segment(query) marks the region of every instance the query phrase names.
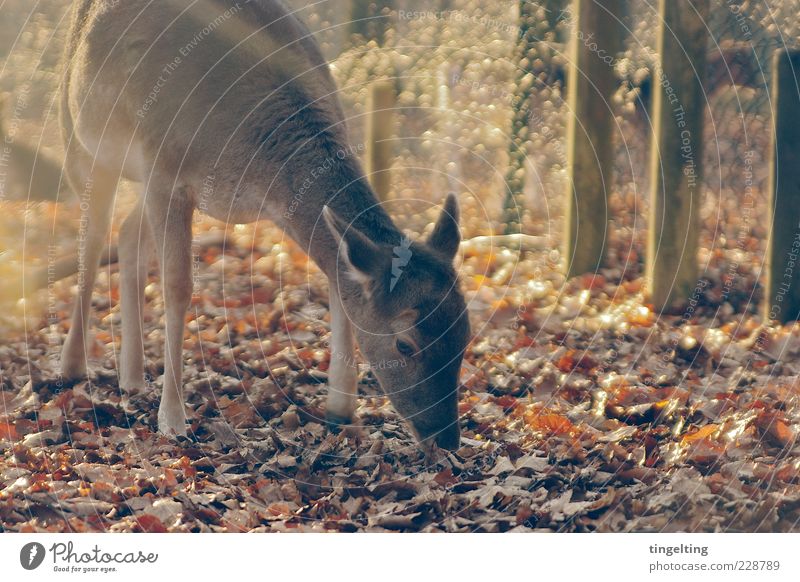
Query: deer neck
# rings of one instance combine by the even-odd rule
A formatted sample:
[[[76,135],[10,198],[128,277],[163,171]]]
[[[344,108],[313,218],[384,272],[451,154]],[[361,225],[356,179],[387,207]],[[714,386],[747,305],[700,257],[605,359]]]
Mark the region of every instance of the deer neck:
[[[326,226],[322,216],[323,206],[327,205],[341,217],[376,243],[395,246],[400,244],[403,234],[384,209],[367,180],[356,157],[358,151],[338,141],[332,144],[318,144],[298,153],[292,160],[291,197],[284,214],[283,227],[329,278],[336,277],[342,280],[343,267],[337,243]]]

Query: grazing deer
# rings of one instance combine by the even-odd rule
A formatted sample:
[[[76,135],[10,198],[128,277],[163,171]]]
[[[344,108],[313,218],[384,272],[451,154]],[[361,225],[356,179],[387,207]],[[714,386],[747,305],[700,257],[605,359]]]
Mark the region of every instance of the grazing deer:
[[[450,194],[430,236],[423,242],[409,242],[377,201],[347,141],[345,122],[336,87],[317,44],[303,24],[276,0],[229,1],[219,0],[76,0],[65,55],[60,107],[69,182],[83,203],[86,237],[79,244],[83,277],[62,355],[62,374],[74,378],[86,374],[87,329],[93,283],[107,234],[117,182],[122,177],[142,183],[138,205],[121,226],[118,247],[121,292],[122,340],[119,376],[122,390],[137,390],[144,385],[142,313],[147,260],[154,250],[158,258],[165,304],[165,370],[157,423],[161,433],[183,435],[187,428],[181,377],[185,314],[191,300],[191,223],[195,208],[225,222],[240,223],[268,218],[281,227],[306,251],[330,280],[331,356],[327,418],[332,423],[350,423],[355,410],[357,377],[354,365],[354,336],[388,397],[424,446],[458,447],[457,390],[461,363],[469,333],[469,324],[453,263],[460,241],[457,200]]]

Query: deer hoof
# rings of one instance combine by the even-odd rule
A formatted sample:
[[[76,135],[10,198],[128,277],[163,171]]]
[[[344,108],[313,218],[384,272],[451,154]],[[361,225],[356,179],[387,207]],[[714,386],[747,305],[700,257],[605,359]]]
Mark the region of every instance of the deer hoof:
[[[146,387],[143,382],[126,381],[122,381],[119,383],[119,387],[122,393],[129,396],[133,396],[145,393],[146,391]]]
[[[355,439],[358,443],[365,437],[362,426],[356,417],[350,417],[328,413],[326,413],[326,423],[330,432],[336,434],[340,433],[345,437]]]
[[[61,374],[65,379],[72,380],[80,380],[87,377],[87,369],[85,359],[84,357],[76,358],[68,356],[62,356],[61,365]]]
[[[62,348],[61,355],[61,373],[64,378],[71,379],[83,379],[87,375],[86,354],[86,350],[80,339],[76,341],[68,335]]]
[[[337,433],[347,426],[352,424],[352,418],[348,416],[338,414],[328,411],[326,414],[326,423],[329,431]]]
[[[162,405],[158,413],[158,428],[160,433],[172,437],[185,437],[187,433],[186,428],[186,417],[184,411],[179,407],[174,410],[165,409]]]

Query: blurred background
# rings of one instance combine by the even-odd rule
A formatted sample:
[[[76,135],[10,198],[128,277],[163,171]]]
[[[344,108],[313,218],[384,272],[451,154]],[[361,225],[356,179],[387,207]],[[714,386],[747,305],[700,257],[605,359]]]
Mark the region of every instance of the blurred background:
[[[515,2],[440,0],[422,5],[406,0],[329,0],[313,2],[290,2],[315,33],[339,83],[353,143],[363,143],[370,87],[377,80],[389,80],[396,96],[391,122],[389,207],[403,226],[418,233],[428,227],[446,191],[457,191],[464,206],[466,237],[506,232],[510,202],[522,223],[514,228],[538,238],[540,252],[527,258],[532,269],[548,271],[557,286],[566,183],[565,127],[569,115],[565,94],[566,41],[570,33],[569,1]],[[749,269],[747,251],[763,251],[769,128],[770,55],[776,47],[794,45],[800,32],[799,1],[712,0],[709,34],[700,269],[724,269],[726,264],[710,265],[710,258],[738,262],[740,271]],[[65,189],[58,194],[61,147],[54,99],[59,79],[59,61],[68,18],[69,0],[38,2],[6,0],[0,8],[0,90],[4,95],[0,117],[13,163],[7,163],[0,201],[9,211],[0,215],[4,267],[40,264],[49,245],[67,245],[77,220],[55,220],[77,204],[75,197]],[[653,66],[655,61],[657,2],[631,0],[620,17],[620,51],[613,60],[618,86],[611,103],[616,114],[614,179],[609,194],[608,278],[618,281],[641,277],[648,196],[648,169]],[[738,220],[745,181],[751,185],[758,203],[744,233]],[[119,205],[129,204],[130,194],[123,184]],[[525,118],[524,129],[513,121]]]

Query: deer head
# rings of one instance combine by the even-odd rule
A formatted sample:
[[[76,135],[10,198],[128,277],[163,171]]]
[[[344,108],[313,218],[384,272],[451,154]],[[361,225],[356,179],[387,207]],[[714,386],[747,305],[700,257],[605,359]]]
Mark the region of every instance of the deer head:
[[[470,333],[468,317],[453,263],[460,242],[458,205],[455,196],[450,194],[428,240],[418,242],[403,238],[397,245],[373,242],[367,234],[349,224],[327,206],[323,212],[326,223],[339,246],[339,265],[338,282],[343,303],[354,328],[358,345],[385,393],[400,414],[409,422],[416,437],[425,448],[434,442],[445,449],[457,448],[459,441],[457,393],[461,363]]]

